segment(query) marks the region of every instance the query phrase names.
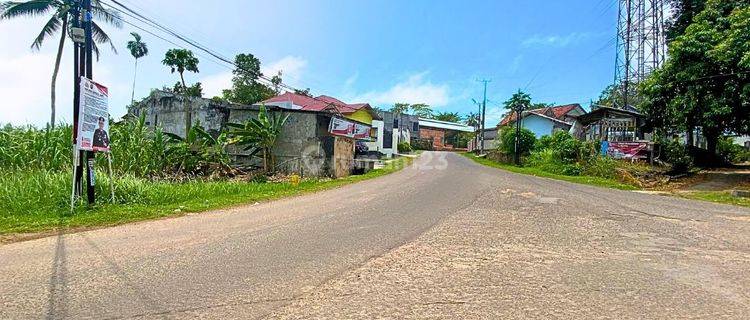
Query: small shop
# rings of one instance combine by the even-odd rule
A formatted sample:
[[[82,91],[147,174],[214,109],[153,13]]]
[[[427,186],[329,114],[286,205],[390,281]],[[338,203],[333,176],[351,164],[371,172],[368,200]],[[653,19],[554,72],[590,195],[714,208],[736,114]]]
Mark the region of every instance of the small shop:
[[[647,134],[644,130],[644,116],[632,108],[626,109],[619,109],[608,107],[601,107],[578,117],[577,122],[583,128],[580,132],[581,138],[587,141],[601,141],[602,154],[606,154],[617,159],[648,159],[653,148],[653,145],[649,139],[646,139]]]

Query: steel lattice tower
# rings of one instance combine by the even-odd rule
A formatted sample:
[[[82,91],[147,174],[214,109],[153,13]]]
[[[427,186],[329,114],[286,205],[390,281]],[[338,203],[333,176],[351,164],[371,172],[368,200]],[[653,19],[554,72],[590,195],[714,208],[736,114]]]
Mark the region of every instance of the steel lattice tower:
[[[630,103],[628,99],[636,89],[636,85],[644,79],[655,69],[663,64],[666,54],[666,47],[664,17],[666,8],[663,0],[619,0],[619,11],[617,36],[618,40],[616,63],[615,86],[621,90],[621,100],[613,102],[616,107],[624,107]]]

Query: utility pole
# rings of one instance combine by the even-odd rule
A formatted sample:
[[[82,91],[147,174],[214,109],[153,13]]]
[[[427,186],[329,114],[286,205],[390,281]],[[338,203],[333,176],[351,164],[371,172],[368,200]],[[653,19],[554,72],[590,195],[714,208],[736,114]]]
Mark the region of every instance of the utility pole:
[[[484,136],[481,130],[482,107],[481,103],[472,98],[472,102],[477,105],[478,109],[478,111],[476,115],[476,124],[475,122],[476,135],[475,140],[476,138],[476,150],[474,150],[478,155],[480,150],[480,145],[481,143],[482,145]]]
[[[520,152],[519,148],[520,142],[520,133],[522,117],[522,113],[524,109],[523,105],[520,104],[515,107],[516,117],[516,123],[514,144],[514,162],[516,165],[520,165]]]
[[[85,68],[85,77],[89,79],[93,80],[93,46],[92,23],[93,16],[92,11],[92,0],[83,0],[84,11],[83,15],[84,19],[85,39],[85,55],[86,59]],[[92,206],[95,202],[95,193],[94,186],[95,182],[94,165],[94,151],[85,151],[86,168],[87,178],[86,177],[87,187],[86,189],[88,204]]]
[[[481,127],[480,131],[481,139],[481,151],[480,155],[485,153],[484,143],[485,123],[486,110],[487,96],[487,84],[492,81],[487,79],[477,80],[484,83],[484,90],[482,107],[481,116]]]

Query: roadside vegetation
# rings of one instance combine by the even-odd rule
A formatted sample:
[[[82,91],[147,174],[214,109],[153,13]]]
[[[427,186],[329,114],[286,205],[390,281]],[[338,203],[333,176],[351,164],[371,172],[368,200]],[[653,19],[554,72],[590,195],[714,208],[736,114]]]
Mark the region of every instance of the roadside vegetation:
[[[513,165],[513,153],[515,149],[515,129],[506,128],[500,132],[500,142],[496,149],[489,151],[486,157],[478,157],[468,151],[463,155],[481,164],[512,172],[584,184],[623,190],[670,190],[674,177],[688,176],[696,170],[691,157],[686,147],[675,141],[661,141],[661,164],[653,166],[641,161],[617,160],[599,155],[600,142],[582,142],[563,130],[537,140],[532,132],[526,129],[521,130],[519,149],[521,153],[521,166]],[[730,191],[691,191],[665,192],[665,194],[691,199],[750,207],[750,199],[732,196]],[[745,149],[728,146],[732,150],[733,157],[741,157],[746,153]],[[725,144],[719,143],[720,149]]]
[[[114,202],[110,201],[110,181],[105,171],[98,170],[96,176],[97,205],[90,207],[79,203],[71,213],[70,201],[72,178],[71,125],[59,125],[53,129],[4,126],[0,131],[0,235],[44,231],[58,229],[98,227],[182,214],[272,199],[326,189],[391,173],[411,163],[412,159],[400,158],[389,163],[385,168],[342,179],[302,179],[296,175],[282,176],[261,168],[252,171],[242,170],[232,167],[225,147],[230,144],[259,149],[259,158],[274,137],[249,139],[253,134],[245,128],[255,128],[257,136],[267,133],[274,135],[278,132],[261,128],[278,126],[282,118],[268,115],[266,119],[276,119],[269,122],[253,119],[257,123],[237,125],[237,131],[227,131],[215,136],[208,134],[199,124],[193,125],[187,139],[164,133],[160,129],[150,130],[144,124],[144,119],[134,119],[111,125],[113,167]],[[100,155],[97,159],[97,169],[107,168],[106,158]]]

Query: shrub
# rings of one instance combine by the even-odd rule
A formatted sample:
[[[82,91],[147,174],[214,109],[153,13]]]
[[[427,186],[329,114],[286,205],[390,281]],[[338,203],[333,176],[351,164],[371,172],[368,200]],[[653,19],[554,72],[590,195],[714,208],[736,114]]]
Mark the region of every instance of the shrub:
[[[618,164],[618,161],[609,157],[598,155],[596,156],[592,156],[587,159],[583,168],[582,174],[589,176],[593,176],[605,178],[612,178],[616,177]]]
[[[412,147],[411,147],[410,143],[406,142],[402,142],[398,144],[397,147],[399,153],[408,153],[413,151]]]
[[[433,151],[433,147],[432,140],[430,139],[412,139],[412,142],[411,147],[415,150]]]
[[[584,146],[582,142],[571,135],[567,132],[563,131],[555,131],[552,136],[545,136],[541,138],[535,146],[535,150],[551,150],[554,152],[561,162],[567,163],[571,163],[579,160],[581,152]]]
[[[506,127],[501,130],[500,137],[501,143],[499,147],[501,151],[507,154],[515,154],[515,146],[516,132],[515,128]],[[519,148],[520,155],[528,155],[533,150],[536,143],[536,137],[533,132],[522,127],[520,131]]]
[[[728,162],[733,163],[739,163],[744,162],[750,160],[750,151],[743,147],[735,143],[731,138],[727,137],[723,137],[719,139],[717,146],[717,154]]]
[[[562,161],[557,153],[551,149],[544,149],[532,152],[529,157],[526,158],[525,165],[532,167],[538,168],[544,171],[556,174],[574,176],[580,175],[582,171],[581,165],[575,162],[569,163]]]
[[[671,173],[675,174],[688,172],[693,165],[693,162],[685,146],[674,140],[663,141],[661,148],[661,159],[665,162],[671,165]]]

